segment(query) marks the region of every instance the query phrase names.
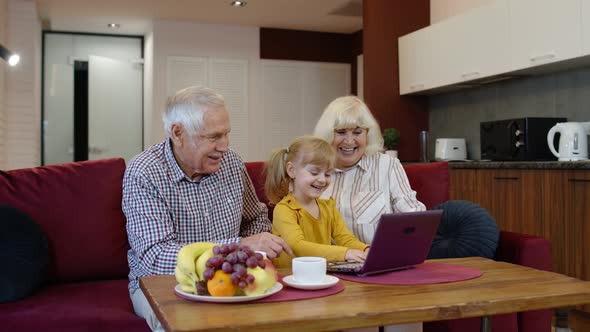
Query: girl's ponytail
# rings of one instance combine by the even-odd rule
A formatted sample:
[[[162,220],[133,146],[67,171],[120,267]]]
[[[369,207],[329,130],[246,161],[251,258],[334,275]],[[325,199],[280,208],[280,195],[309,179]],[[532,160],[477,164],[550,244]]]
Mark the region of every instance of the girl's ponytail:
[[[265,167],[266,178],[265,183],[265,192],[270,204],[274,205],[289,193],[289,177],[286,170],[286,165],[289,152],[289,148],[283,148],[273,152]]]

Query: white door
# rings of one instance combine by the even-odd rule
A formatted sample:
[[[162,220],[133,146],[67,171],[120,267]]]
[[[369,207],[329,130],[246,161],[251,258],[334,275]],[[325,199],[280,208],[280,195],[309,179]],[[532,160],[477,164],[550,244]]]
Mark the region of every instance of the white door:
[[[125,158],[127,162],[133,157],[142,151],[143,124],[142,113],[142,77],[143,65],[129,61],[122,61],[100,56],[89,56],[88,85],[88,122],[89,160],[116,157]]]

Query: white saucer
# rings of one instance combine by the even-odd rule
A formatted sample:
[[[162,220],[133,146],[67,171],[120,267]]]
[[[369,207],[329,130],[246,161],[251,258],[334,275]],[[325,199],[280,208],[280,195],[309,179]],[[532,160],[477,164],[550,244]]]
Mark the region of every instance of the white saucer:
[[[283,282],[289,286],[295,288],[306,290],[316,290],[328,288],[335,285],[339,282],[339,278],[331,275],[326,275],[323,281],[319,283],[315,284],[306,284],[298,283],[293,276],[294,275],[290,275],[283,278]]]

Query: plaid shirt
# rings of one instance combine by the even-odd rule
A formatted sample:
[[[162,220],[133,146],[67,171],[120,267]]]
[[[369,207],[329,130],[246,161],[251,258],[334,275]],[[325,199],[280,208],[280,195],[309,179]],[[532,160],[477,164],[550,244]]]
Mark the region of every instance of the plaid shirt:
[[[129,164],[124,174],[122,207],[127,220],[126,228],[131,249],[128,252],[130,289],[139,288],[138,278],[149,275],[174,274],[177,254],[181,247],[191,242],[208,241],[219,243],[239,242],[240,238],[271,230],[271,223],[267,216],[267,207],[258,200],[244,164],[237,154],[231,150],[224,154],[219,170],[196,181],[186,176],[178,165],[173,155],[170,141],[167,139],[135,157]]]

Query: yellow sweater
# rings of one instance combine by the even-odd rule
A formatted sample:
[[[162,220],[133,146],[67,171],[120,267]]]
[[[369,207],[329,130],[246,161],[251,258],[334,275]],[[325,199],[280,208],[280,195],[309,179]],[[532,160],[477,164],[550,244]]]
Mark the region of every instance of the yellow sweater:
[[[316,199],[320,213],[320,220],[314,217],[298,203],[290,193],[280,201],[274,209],[272,233],[282,237],[291,248],[296,256],[317,256],[324,257],[329,261],[344,261],[346,250],[351,249],[365,250],[368,246],[356,239],[352,233],[348,230],[336,206],[334,199]],[[283,253],[275,262],[279,267],[291,267],[291,257]]]

